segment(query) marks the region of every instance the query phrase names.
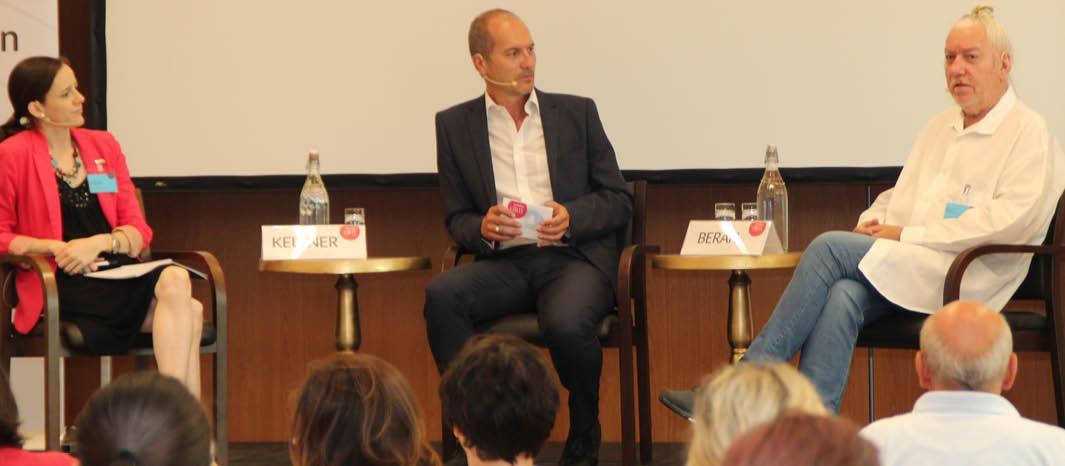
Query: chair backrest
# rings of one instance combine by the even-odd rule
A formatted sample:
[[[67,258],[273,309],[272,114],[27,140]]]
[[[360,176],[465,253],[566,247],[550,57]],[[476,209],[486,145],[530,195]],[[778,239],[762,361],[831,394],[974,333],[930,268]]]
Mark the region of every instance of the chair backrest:
[[[647,182],[644,180],[628,181],[628,186],[633,193],[633,214],[630,218],[626,227],[619,232],[619,249],[623,249],[627,246],[633,244],[646,244],[646,234],[645,228],[646,222],[646,188]]]
[[[1047,286],[1051,284],[1051,274],[1054,258],[1049,256],[1035,255],[1032,259],[1028,273],[1020,286],[1014,295],[1014,299],[1045,299],[1050,291]],[[1065,193],[1059,199],[1057,206],[1049,227],[1043,244],[1051,246],[1065,246],[1065,222],[1061,218],[1065,209]]]

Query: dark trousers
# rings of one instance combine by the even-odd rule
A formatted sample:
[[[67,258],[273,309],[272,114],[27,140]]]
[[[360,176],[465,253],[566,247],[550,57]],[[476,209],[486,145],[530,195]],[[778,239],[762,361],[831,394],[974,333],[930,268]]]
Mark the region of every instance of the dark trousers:
[[[522,246],[467,264],[461,265],[433,278],[427,286],[424,313],[427,323],[428,338],[438,369],[443,372],[478,325],[517,313],[536,313],[555,367],[563,385],[569,392],[570,432],[583,432],[597,420],[599,385],[602,362],[602,350],[598,338],[598,324],[612,308],[614,302],[612,287],[605,275],[574,250],[567,248]]]

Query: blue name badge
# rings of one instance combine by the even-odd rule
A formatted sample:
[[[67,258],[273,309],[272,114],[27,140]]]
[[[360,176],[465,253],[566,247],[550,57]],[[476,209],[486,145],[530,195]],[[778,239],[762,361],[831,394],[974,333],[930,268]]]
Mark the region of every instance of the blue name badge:
[[[104,193],[115,193],[118,191],[116,178],[112,174],[102,173],[96,173],[94,174],[88,174],[87,177],[90,192],[95,194]]]
[[[952,202],[947,202],[944,213],[944,219],[953,219],[958,218],[965,212],[971,208],[971,206]]]

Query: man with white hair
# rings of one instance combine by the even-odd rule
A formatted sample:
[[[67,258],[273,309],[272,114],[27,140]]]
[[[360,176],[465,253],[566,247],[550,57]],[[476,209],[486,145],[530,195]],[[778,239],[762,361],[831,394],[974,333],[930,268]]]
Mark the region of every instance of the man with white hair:
[[[1012,333],[1003,316],[976,302],[957,301],[946,306],[925,321],[920,334],[920,350],[915,357],[915,366],[920,386],[928,391],[918,399],[912,412],[876,421],[861,430],[861,434],[879,447],[882,465],[1065,465],[1065,429],[1025,419],[1001,393],[1012,388],[1017,374],[1017,356],[1012,351]]]
[[[1044,118],[1019,101],[1011,86],[1012,55],[1006,31],[994,18],[990,7],[979,5],[955,23],[947,36],[944,52],[944,69],[948,90],[957,105],[932,118],[917,139],[895,186],[881,194],[861,216],[852,232],[828,232],[815,239],[807,249],[770,319],[750,346],[744,360],[789,360],[801,349],[799,369],[813,381],[829,409],[838,410],[860,328],[889,313],[913,311],[930,314],[942,305],[944,276],[958,253],[969,247],[989,243],[1042,244],[1065,181],[1065,154],[1049,131]],[[1022,282],[1029,267],[1030,256],[980,257],[969,267],[961,286],[961,296],[1000,310]]]

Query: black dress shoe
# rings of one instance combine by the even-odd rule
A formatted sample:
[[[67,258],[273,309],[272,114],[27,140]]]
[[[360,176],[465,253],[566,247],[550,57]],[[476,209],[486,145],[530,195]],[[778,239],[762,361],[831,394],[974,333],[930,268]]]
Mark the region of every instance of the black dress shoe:
[[[597,466],[598,462],[598,457],[601,441],[601,427],[597,420],[592,427],[581,433],[570,432],[565,445],[559,464],[562,466]]]
[[[680,415],[690,421],[693,419],[694,403],[694,390],[675,390],[665,389],[660,392],[659,398],[660,402],[672,411]]]

